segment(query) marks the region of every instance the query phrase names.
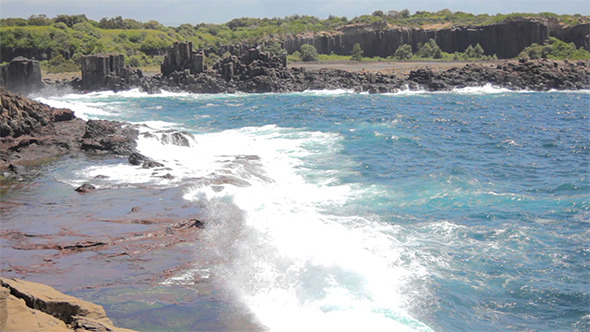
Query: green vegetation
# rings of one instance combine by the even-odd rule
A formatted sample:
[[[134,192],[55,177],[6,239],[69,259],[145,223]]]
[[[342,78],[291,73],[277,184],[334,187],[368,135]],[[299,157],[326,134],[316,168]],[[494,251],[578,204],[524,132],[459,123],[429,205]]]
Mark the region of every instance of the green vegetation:
[[[400,60],[405,60],[409,59],[413,57],[412,48],[409,44],[403,44],[396,50],[393,56],[393,58]]]
[[[428,28],[456,25],[483,25],[524,18],[552,19],[565,24],[576,24],[590,22],[590,16],[574,15],[558,15],[550,13],[530,14],[521,13],[517,14],[477,15],[445,9],[435,12],[419,11],[413,14],[405,10],[376,11],[370,15],[362,15],[351,19],[331,15],[326,20],[304,15],[294,15],[282,18],[236,18],[224,24],[183,24],[177,27],[166,27],[156,21],[142,22],[120,17],[104,18],[97,22],[87,19],[85,15],[59,15],[53,19],[43,15],[34,15],[27,18],[0,18],[0,44],[3,54],[22,54],[40,59],[47,70],[70,70],[75,65],[79,66],[79,59],[84,55],[102,53],[123,53],[131,66],[157,66],[167,48],[177,41],[190,41],[197,50],[203,48],[217,50],[222,46],[241,43],[248,44],[261,44],[265,50],[276,55],[285,52],[279,42],[282,37],[305,33],[324,33],[328,35],[347,24],[358,23],[375,24],[375,28],[391,25]],[[406,46],[392,56],[396,59],[481,59],[483,54],[476,45],[464,53],[445,54],[433,40],[419,46],[415,56]],[[544,45],[534,45],[524,50],[522,55],[531,58],[539,57],[556,58],[588,58],[588,51],[572,49],[571,45],[550,40]],[[322,61],[322,56],[308,48],[289,55],[290,61],[318,59]],[[356,45],[350,58],[356,61],[370,61],[362,55],[363,49]],[[217,56],[213,56],[206,61],[211,64]]]
[[[452,54],[446,52],[442,52],[434,40],[431,39],[423,45],[419,45],[419,49],[416,54],[412,54],[412,47],[408,44],[401,45],[395,52],[394,55],[389,57],[390,59],[418,61],[423,60],[442,60],[446,61],[471,60],[492,60],[497,59],[496,55],[489,56],[484,55],[484,51],[480,44],[476,44],[475,46],[469,45],[464,52],[456,52]]]
[[[442,57],[442,51],[434,39],[429,39],[425,44],[418,47],[419,49],[416,55],[422,58],[428,58],[441,59]]]
[[[316,61],[320,58],[315,47],[311,45],[305,44],[300,47],[301,60],[304,61]]]
[[[362,61],[363,55],[363,51],[359,43],[355,43],[353,46],[352,51],[351,60],[358,61]]]
[[[573,60],[586,59],[590,59],[590,53],[581,47],[578,50],[573,43],[567,43],[555,38],[551,37],[544,45],[533,44],[525,49],[520,53],[519,58],[538,59],[542,58],[551,59],[569,59]]]

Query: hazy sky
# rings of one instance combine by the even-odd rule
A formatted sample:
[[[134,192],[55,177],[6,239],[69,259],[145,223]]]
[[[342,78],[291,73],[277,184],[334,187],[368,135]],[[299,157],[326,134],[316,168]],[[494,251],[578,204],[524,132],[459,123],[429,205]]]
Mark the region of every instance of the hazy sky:
[[[142,21],[154,19],[167,26],[177,26],[183,23],[197,24],[202,23],[224,23],[234,18],[245,17],[282,17],[295,14],[316,16],[320,18],[326,18],[330,15],[345,16],[350,19],[356,16],[372,13],[377,10],[383,11],[409,9],[411,13],[421,10],[436,11],[447,8],[453,11],[462,11],[477,14],[486,13],[490,14],[520,12],[538,13],[543,12],[552,12],[560,14],[575,14],[590,15],[590,0],[584,0],[414,0],[408,1],[386,0],[221,0],[50,0],[0,0],[0,17],[16,17],[27,18],[31,15],[44,14],[52,18],[59,14],[84,14],[89,18],[97,21],[104,17],[122,16]]]

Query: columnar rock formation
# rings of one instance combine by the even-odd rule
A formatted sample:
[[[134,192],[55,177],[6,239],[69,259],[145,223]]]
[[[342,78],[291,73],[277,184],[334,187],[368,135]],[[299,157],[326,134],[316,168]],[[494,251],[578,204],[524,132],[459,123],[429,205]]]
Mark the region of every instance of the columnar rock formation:
[[[197,74],[203,72],[205,68],[204,65],[204,53],[200,52],[196,52],[192,50],[192,42],[185,43],[175,42],[173,46],[169,50],[161,66],[161,71],[164,76],[168,76],[174,72],[184,72],[185,70],[189,70],[190,74]]]
[[[578,48],[581,47],[589,51],[590,51],[590,23],[581,24],[572,26],[562,26],[560,25],[555,28],[550,28],[550,35],[555,37],[566,42],[573,42]]]
[[[140,70],[136,70],[124,65],[124,55],[120,54],[114,54],[112,55],[91,55],[82,57],[82,89],[87,90],[94,90],[107,88],[113,90],[117,90],[122,86],[143,76]]]
[[[462,52],[470,45],[480,44],[488,56],[495,54],[500,58],[514,58],[526,47],[534,43],[541,44],[551,35],[568,42],[574,42],[577,47],[583,47],[590,51],[590,24],[582,24],[570,27],[560,26],[550,29],[547,23],[536,19],[511,21],[492,25],[482,26],[458,26],[442,29],[427,29],[390,26],[383,23],[370,25],[347,25],[332,33],[325,33],[310,35],[300,35],[286,38],[283,45],[289,54],[299,50],[302,44],[312,44],[322,54],[329,54],[350,55],[354,44],[359,43],[365,55],[371,57],[375,56],[386,57],[393,55],[396,49],[403,44],[408,44],[412,46],[414,52],[418,50],[418,45],[423,44],[430,39],[434,39],[442,50],[449,53]]]
[[[0,85],[11,91],[19,93],[28,93],[40,89],[43,85],[39,61],[29,59],[22,57],[16,57],[7,64],[0,67]]]
[[[217,72],[223,76],[226,81],[229,81],[234,79],[243,81],[258,76],[271,74],[276,71],[275,69],[287,67],[287,59],[286,54],[279,56],[273,56],[266,52],[261,52],[260,48],[251,48],[239,57],[235,56],[229,56],[217,63],[214,68]]]

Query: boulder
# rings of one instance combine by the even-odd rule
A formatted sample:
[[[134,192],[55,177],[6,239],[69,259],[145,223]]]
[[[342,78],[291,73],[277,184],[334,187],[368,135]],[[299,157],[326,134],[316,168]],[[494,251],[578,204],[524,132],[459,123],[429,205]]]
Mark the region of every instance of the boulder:
[[[130,164],[138,166],[140,165],[144,168],[146,168],[163,167],[164,165],[160,163],[155,161],[148,157],[136,152],[135,152],[130,155],[128,159]]]
[[[138,131],[123,124],[117,121],[99,120],[89,120],[86,124],[85,132],[82,138],[82,150],[97,153],[113,153],[119,155],[128,155],[134,152],[136,147],[136,139],[138,136]]]
[[[97,188],[95,186],[89,183],[85,183],[74,190],[77,192],[82,193],[88,193],[93,191]]]

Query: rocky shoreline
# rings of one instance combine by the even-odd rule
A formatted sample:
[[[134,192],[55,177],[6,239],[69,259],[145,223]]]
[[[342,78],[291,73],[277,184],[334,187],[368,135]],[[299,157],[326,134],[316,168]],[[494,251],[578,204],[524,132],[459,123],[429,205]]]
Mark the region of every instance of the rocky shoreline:
[[[0,330],[7,332],[12,331],[75,331],[79,332],[94,331],[132,332],[133,330],[115,327],[112,322],[107,316],[103,307],[62,293],[49,286],[38,283],[16,279],[0,278]]]
[[[149,77],[136,77],[131,80],[121,80],[116,84],[104,89],[121,90],[137,88],[150,93],[157,93],[163,90],[197,93],[271,93],[300,92],[308,90],[321,90],[342,89],[372,93],[392,93],[407,90],[447,91],[458,88],[483,86],[489,84],[498,87],[513,90],[530,90],[537,91],[590,89],[590,61],[564,62],[545,60],[526,60],[488,64],[468,64],[462,67],[455,67],[445,70],[425,68],[410,71],[409,75],[392,73],[370,72],[355,72],[338,69],[330,69],[308,70],[304,68],[290,68],[270,64],[262,61],[242,62],[235,58],[226,60],[232,65],[213,71],[192,74],[188,71],[175,72],[168,76],[159,74]],[[241,71],[234,70],[241,67]]]
[[[307,70],[302,68],[288,68],[284,60],[253,49],[241,57],[228,57],[209,71],[194,70],[195,67],[173,71],[166,75],[143,76],[140,72],[128,70],[104,71],[97,84],[91,85],[93,90],[121,90],[139,88],[152,94],[163,90],[199,93],[236,93],[298,92],[308,90],[345,89],[358,92],[387,93],[407,90],[447,91],[456,88],[492,85],[513,90],[533,90],[537,91],[590,89],[590,61],[560,62],[547,60],[473,64],[442,70],[424,68],[413,70],[406,74],[340,70],[334,69]],[[103,120],[84,120],[77,118],[72,110],[56,108],[34,101],[0,87],[0,190],[8,183],[16,182],[34,175],[38,165],[67,156],[98,158],[126,158],[130,164],[148,168],[164,166],[136,152],[136,141],[140,132],[130,124]],[[76,233],[69,233],[66,226],[59,233],[35,234],[17,231],[0,231],[0,237],[6,240],[11,250],[37,252],[42,261],[34,264],[35,269],[54,269],[65,256],[74,261],[76,255],[95,253],[102,259],[133,265],[134,274],[137,266],[150,273],[143,265],[153,267],[153,252],[164,247],[171,247],[181,244],[194,244],[204,225],[189,207],[188,216],[158,218],[153,216],[153,212],[132,207],[130,216],[98,221],[125,224],[125,229],[112,234],[86,237]],[[55,298],[67,297],[51,287],[0,277],[0,301],[8,314],[0,310],[0,330],[36,329],[60,331],[129,331],[115,328],[100,306],[79,303],[74,297],[59,301],[59,306],[41,299],[50,294]],[[188,255],[180,251],[173,260],[154,269],[164,274],[174,272],[174,265],[188,264]],[[70,87],[83,91],[83,80],[75,80],[48,84],[63,87]],[[36,273],[8,264],[11,268],[0,271],[15,276]],[[75,189],[81,194],[96,190],[90,183]],[[23,289],[36,288],[42,295],[23,296]],[[38,324],[34,326],[15,326],[19,322]],[[27,316],[17,322],[13,317]],[[82,310],[86,306],[93,306],[91,310]],[[66,303],[76,303],[64,308]]]
[[[45,163],[67,155],[76,156],[84,154],[95,158],[130,157],[130,164],[140,160],[144,167],[153,167],[146,158],[136,151],[136,143],[139,133],[131,124],[105,120],[91,120],[85,121],[76,117],[71,109],[55,108],[8,91],[0,86],[0,176],[4,178],[19,178],[26,177],[34,167],[29,167]]]
[[[194,51],[191,43],[176,43],[167,52],[160,73],[150,76],[144,75],[141,70],[132,68],[124,64],[123,54],[91,55],[83,57],[81,79],[42,82],[38,61],[19,57],[2,67],[3,77],[0,83],[9,90],[26,94],[43,86],[67,87],[82,92],[106,90],[118,91],[138,88],[149,93],[157,93],[163,91],[199,93],[262,93],[299,92],[309,90],[322,90],[345,89],[357,92],[380,93],[393,93],[405,90],[448,91],[457,88],[491,85],[512,90],[530,90],[534,91],[590,89],[590,60],[560,61],[544,59],[477,63],[471,63],[442,70],[426,67],[404,72],[359,71],[329,68],[311,70],[300,67],[287,66],[287,54],[275,55],[261,51],[260,47],[247,49],[241,56],[228,55],[209,68],[204,64],[204,51]]]

